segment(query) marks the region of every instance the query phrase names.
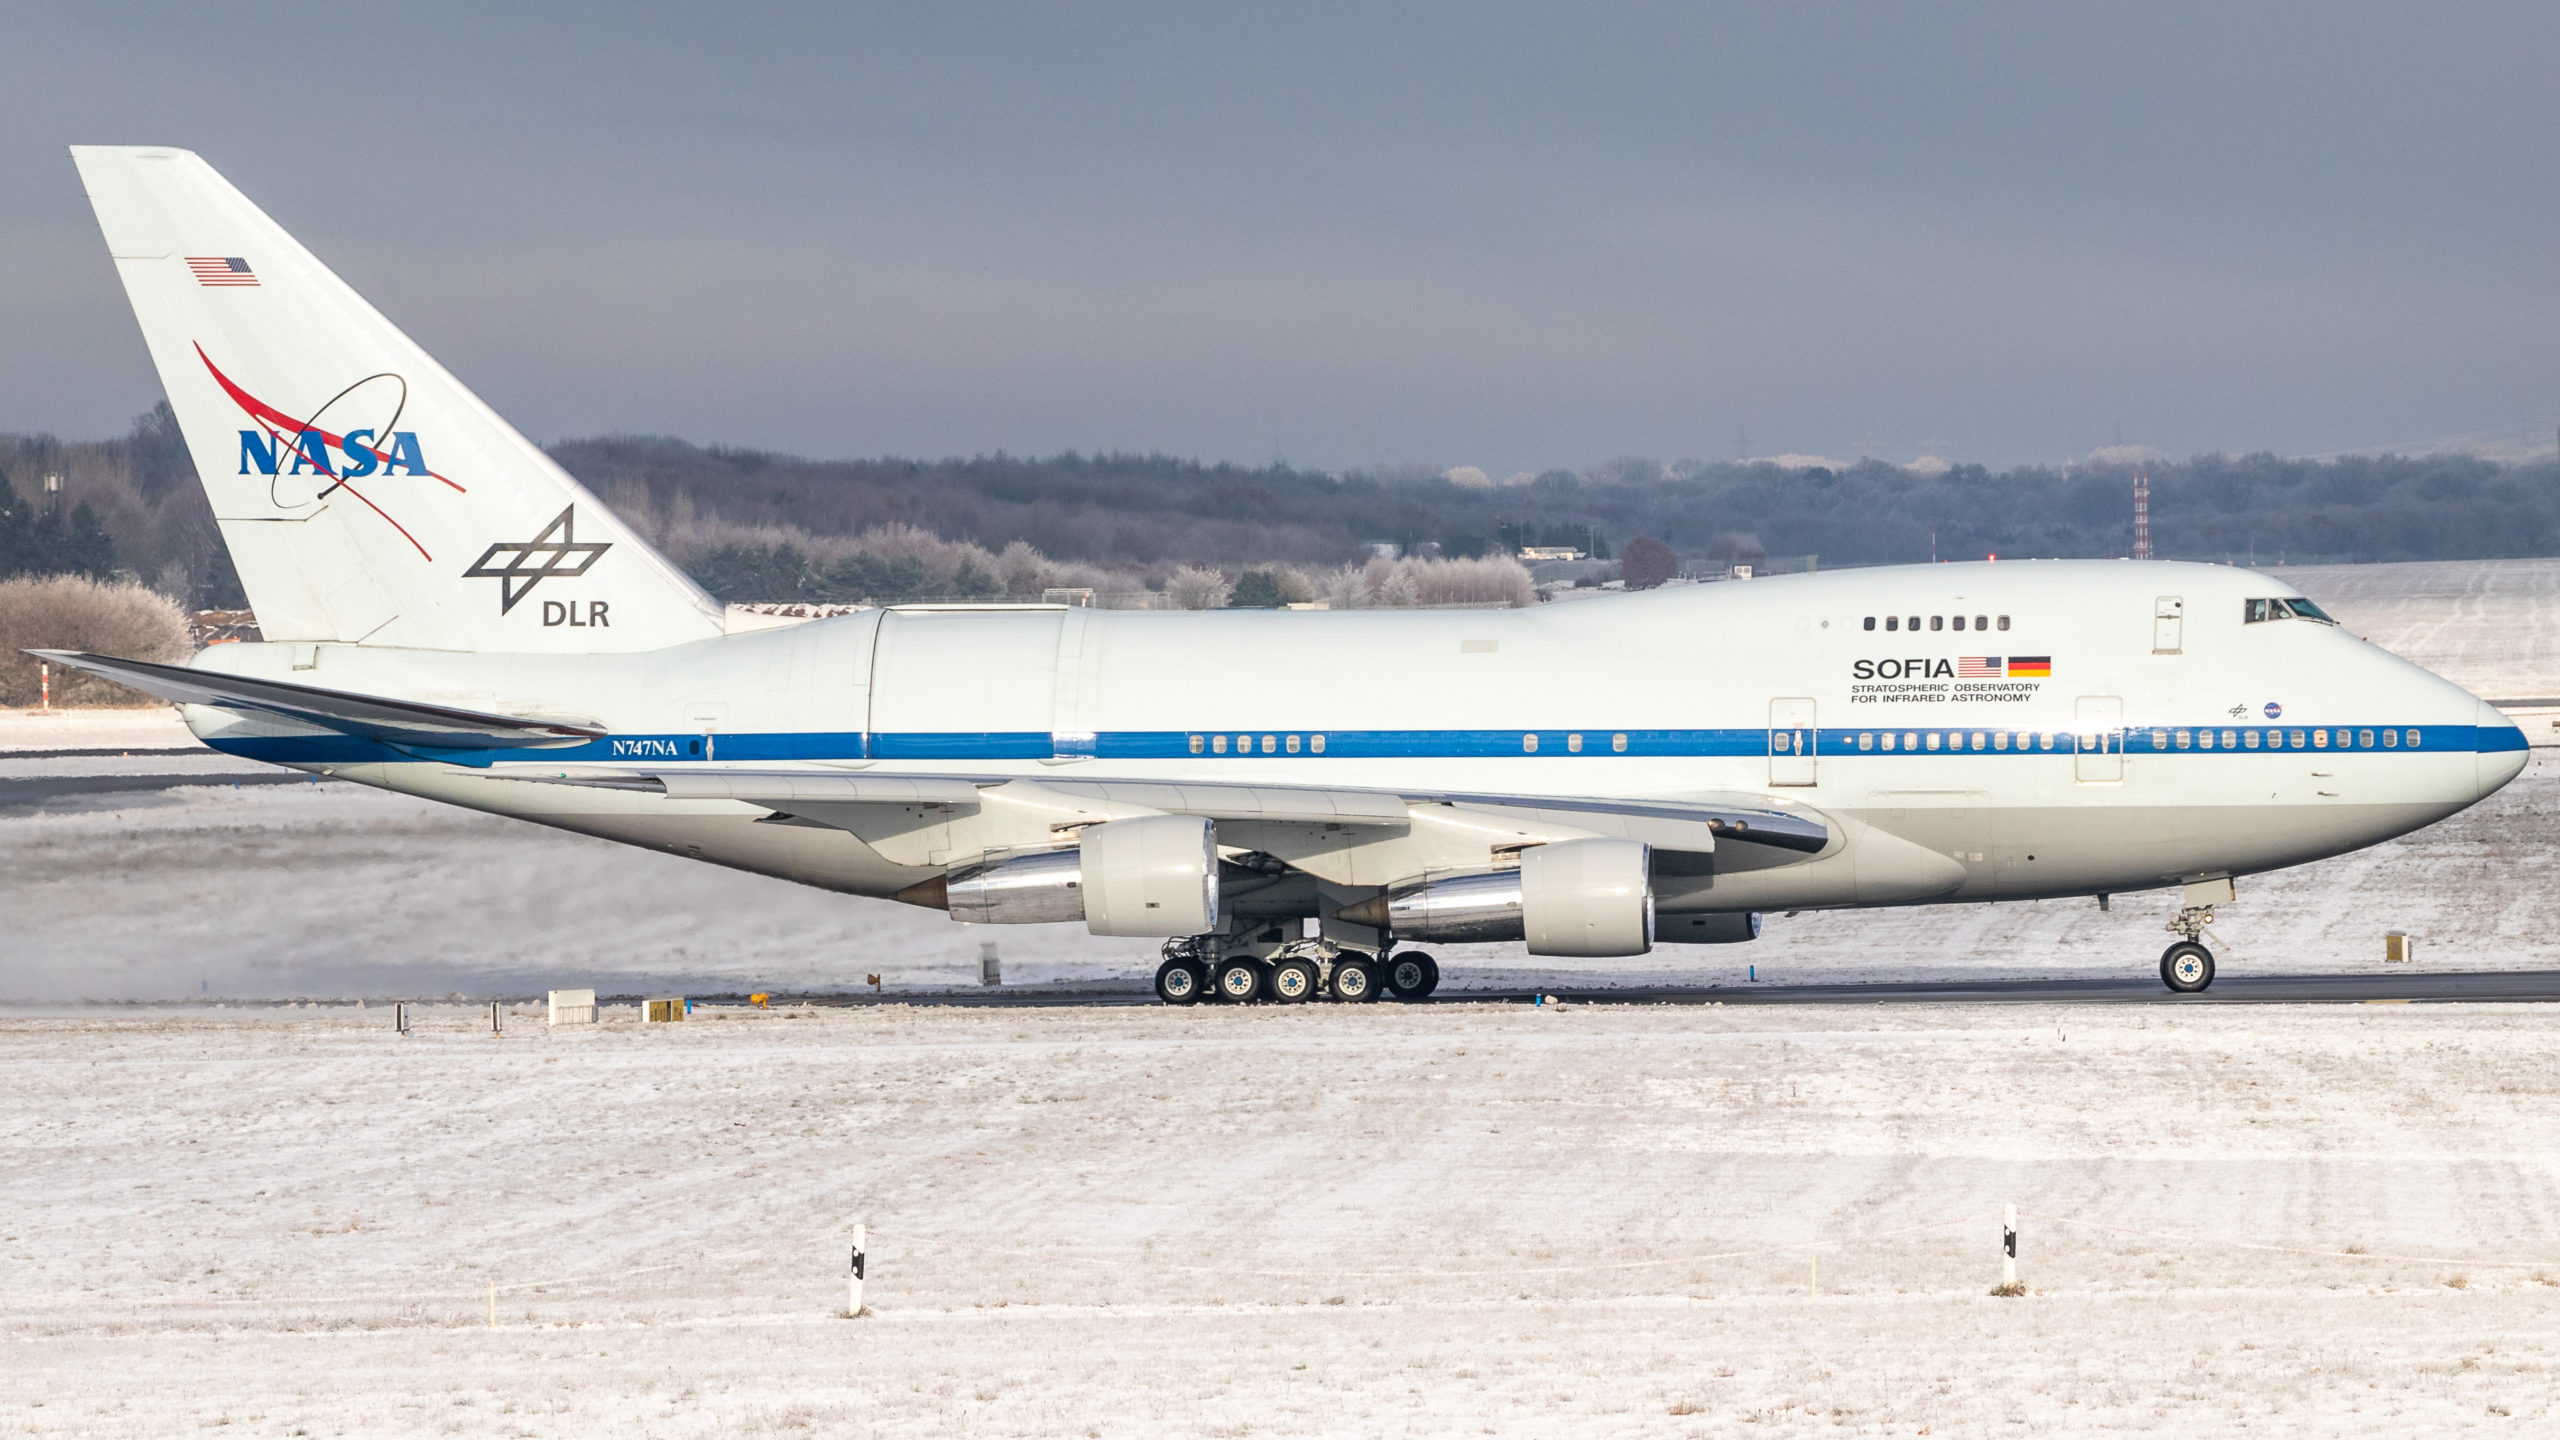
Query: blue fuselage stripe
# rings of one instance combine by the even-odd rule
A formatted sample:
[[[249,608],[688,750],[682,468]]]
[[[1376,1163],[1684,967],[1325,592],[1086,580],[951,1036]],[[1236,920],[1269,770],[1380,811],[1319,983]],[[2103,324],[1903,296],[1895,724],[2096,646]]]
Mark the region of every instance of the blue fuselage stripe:
[[[704,761],[731,762],[895,760],[947,763],[1036,760],[1066,756],[1137,760],[1549,758],[1596,757],[1756,758],[1810,751],[1825,758],[1987,758],[2072,755],[2080,742],[2070,729],[1881,727],[1782,731],[1770,729],[1245,731],[1117,731],[1088,736],[1054,736],[1048,732],[804,732],[614,736],[569,746],[467,750],[398,746],[352,736],[218,738],[206,742],[215,749],[249,759],[292,764],[347,764],[433,761],[475,766],[504,761],[625,765]],[[2509,752],[2526,748],[2527,740],[2514,726],[2234,726],[2117,728],[2103,733],[2104,753],[2200,758],[2326,752],[2376,753]]]

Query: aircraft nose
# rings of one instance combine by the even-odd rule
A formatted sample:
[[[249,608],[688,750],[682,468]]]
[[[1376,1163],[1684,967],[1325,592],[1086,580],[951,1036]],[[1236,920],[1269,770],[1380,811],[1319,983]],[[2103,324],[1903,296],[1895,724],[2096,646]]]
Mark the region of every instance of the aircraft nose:
[[[2483,699],[2477,703],[2476,734],[2477,798],[2485,798],[2510,782],[2520,773],[2529,759],[2528,741],[2515,723]]]

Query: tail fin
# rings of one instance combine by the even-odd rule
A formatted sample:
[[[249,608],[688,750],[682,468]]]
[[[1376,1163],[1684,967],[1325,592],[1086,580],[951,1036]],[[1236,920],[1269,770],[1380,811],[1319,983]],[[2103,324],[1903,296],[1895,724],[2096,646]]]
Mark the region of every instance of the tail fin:
[[[330,641],[451,650],[598,651],[653,648],[721,633],[721,608],[192,152],[151,147],[73,147],[73,156],[263,633],[269,640]]]

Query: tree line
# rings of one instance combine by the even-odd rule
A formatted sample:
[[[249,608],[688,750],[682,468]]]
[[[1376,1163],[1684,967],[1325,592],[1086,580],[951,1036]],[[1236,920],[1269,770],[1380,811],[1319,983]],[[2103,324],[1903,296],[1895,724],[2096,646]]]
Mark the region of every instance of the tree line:
[[[1659,542],[1681,566],[1910,563],[1934,558],[2119,556],[2132,549],[2130,465],[2011,466],[1621,461],[1492,483],[1475,469],[1320,471],[1282,464],[1243,466],[1134,454],[821,461],[652,436],[561,441],[549,453],[720,596],[762,599],[994,598],[1065,587],[1162,593],[1177,574],[1216,572],[1250,598],[1336,584],[1386,547],[1461,561],[1547,544],[1622,556],[1638,538]],[[2148,462],[2154,547],[2158,556],[2261,564],[2495,558],[2560,554],[2560,466],[2442,455],[2295,460],[2264,453]],[[241,605],[240,587],[165,403],[111,441],[0,434],[0,574],[127,574],[194,608]],[[47,473],[64,477],[58,497],[28,489]],[[1663,557],[1638,546],[1639,569],[1657,574]],[[1393,577],[1369,576],[1373,600]]]

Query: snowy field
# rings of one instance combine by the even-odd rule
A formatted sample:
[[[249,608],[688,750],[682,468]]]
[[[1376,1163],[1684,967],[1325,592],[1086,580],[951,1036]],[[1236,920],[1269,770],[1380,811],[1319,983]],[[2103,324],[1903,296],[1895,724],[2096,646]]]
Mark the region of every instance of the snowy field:
[[[2560,1039],[2547,1008],[2490,1006],[1531,1007],[1462,1005],[1271,1010],[851,1008],[547,1033],[528,1011],[492,1039],[483,1012],[439,1007],[404,1041],[380,1008],[0,1019],[0,1435],[1284,1436],[1527,1435],[2549,1434],[2560,1421]],[[846,1232],[870,1225],[869,1318],[842,1319]],[[1995,1298],[2001,1204],[2021,1207],[2023,1298]]]
[[[0,1435],[884,1436],[2538,1434],[2560,1421],[2560,1009],[2524,1005],[1400,1006],[1204,1009],[706,1008],[685,1025],[549,1031],[521,1004],[495,1038],[480,1007],[437,1003],[400,1039],[383,1000],[602,991],[844,991],[878,971],[891,996],[975,982],[979,940],[999,942],[1008,986],[1144,982],[1154,947],[1062,927],[982,928],[338,784],[256,784],[278,772],[201,751],[160,710],[0,719],[0,783],[182,774],[198,784],[0,806]],[[2419,934],[2423,970],[2560,968],[2560,750],[2541,750],[2519,782],[2463,816],[2385,847],[2244,884],[2214,936],[2226,974],[2380,971],[2384,929]],[[1529,961],[1509,947],[1446,947],[1450,987],[1770,981],[2150,975],[2171,901],[2130,895],[2103,913],[2087,902],[1771,917],[1764,940],[1588,966]],[[2560,561],[2294,572],[2352,627],[2495,698],[2560,697]],[[2001,1205],[2021,1207],[2023,1298],[1993,1297]],[[871,1226],[870,1316],[843,1318],[845,1238]]]

